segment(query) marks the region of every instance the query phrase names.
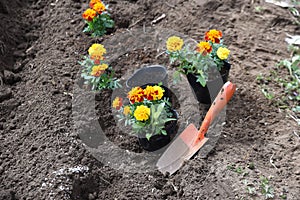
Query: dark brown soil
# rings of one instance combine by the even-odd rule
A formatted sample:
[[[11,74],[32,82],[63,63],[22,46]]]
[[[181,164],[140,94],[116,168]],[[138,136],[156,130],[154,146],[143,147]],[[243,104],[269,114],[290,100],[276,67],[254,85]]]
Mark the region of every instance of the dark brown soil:
[[[142,0],[132,1],[118,0],[107,0],[117,27],[110,34],[100,38],[92,38],[82,32],[84,25],[81,14],[88,5],[87,1],[79,0],[61,0],[57,1],[35,0],[20,1],[16,0],[2,0],[0,4],[0,109],[0,160],[0,199],[187,199],[265,199],[259,188],[261,176],[268,177],[270,185],[274,188],[275,199],[286,197],[293,200],[300,199],[300,170],[299,126],[288,116],[286,112],[275,107],[261,94],[260,88],[255,81],[257,75],[267,73],[280,60],[289,57],[284,40],[287,34],[300,35],[299,27],[294,23],[294,19],[288,10],[268,3],[262,0],[170,0],[164,1]],[[155,46],[158,42],[150,40],[144,44],[148,48],[129,49],[134,42],[124,37],[136,30],[144,31],[151,28],[176,31],[198,41],[208,29],[215,28],[223,31],[225,42],[231,50],[231,69],[229,79],[237,84],[238,90],[227,108],[226,122],[216,145],[206,157],[197,155],[185,163],[183,167],[172,176],[164,175],[157,170],[141,173],[118,170],[97,160],[87,148],[88,142],[80,139],[74,119],[74,95],[81,67],[78,63],[92,43],[99,42],[106,44],[111,55],[111,65],[116,69],[118,77],[126,77],[136,69],[148,64],[163,64],[170,70],[166,56],[161,54],[161,46]],[[123,149],[134,152],[143,152],[134,138],[123,133],[117,125],[111,113],[110,107],[112,91],[106,91],[96,95],[96,119],[112,142]],[[179,98],[180,108],[187,108],[186,113],[195,110]],[[255,195],[251,195],[246,191],[249,186],[258,188]],[[167,17],[153,24],[163,13]],[[186,90],[182,90],[183,95],[189,96]],[[178,116],[186,114],[181,110]],[[159,43],[164,47],[164,40]],[[125,41],[120,44],[114,41]],[[179,90],[180,86],[172,85]]]

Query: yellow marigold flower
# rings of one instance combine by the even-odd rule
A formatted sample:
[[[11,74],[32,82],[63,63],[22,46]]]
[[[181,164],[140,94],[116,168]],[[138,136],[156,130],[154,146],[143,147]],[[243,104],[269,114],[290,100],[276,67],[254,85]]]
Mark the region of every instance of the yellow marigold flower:
[[[125,106],[123,112],[123,113],[126,117],[128,114],[131,114],[130,106]]]
[[[98,77],[103,73],[106,68],[107,70],[108,65],[106,64],[101,64],[103,65],[99,65],[93,66],[91,73],[92,76]]]
[[[176,36],[171,36],[173,37],[169,37],[166,43],[167,47],[168,50],[172,52],[175,51],[181,50],[184,43],[184,42],[181,38]]]
[[[207,53],[211,53],[212,49],[212,47],[209,42],[203,41],[202,41],[198,43],[197,46],[196,51],[202,54],[206,55]]]
[[[103,2],[96,2],[98,3],[94,4],[93,8],[96,12],[100,14],[104,11],[106,10],[106,8]]]
[[[104,59],[103,55],[106,54],[106,50],[103,45],[95,43],[96,44],[94,44],[89,48],[88,52],[91,58],[91,59],[96,60],[102,60]]]
[[[231,51],[224,47],[219,47],[217,51],[217,56],[222,60],[224,60],[228,58],[230,52]]]
[[[150,100],[160,100],[163,96],[165,91],[162,87],[158,86],[147,86],[144,90],[144,94],[147,99]]]
[[[220,43],[220,39],[222,38],[222,32],[218,30],[214,29],[210,30],[205,33],[205,39],[206,41],[210,41],[214,43]]]
[[[83,18],[88,21],[92,21],[97,14],[96,11],[95,11],[92,9],[89,8],[86,10],[85,11],[82,15]]]
[[[150,108],[148,108],[148,107],[144,105],[139,105],[141,106],[137,106],[136,110],[134,112],[134,116],[136,119],[136,120],[140,121],[144,121],[148,119],[149,119],[150,115]]]
[[[101,0],[90,0],[90,3],[89,4],[90,8],[93,8],[95,4],[101,2]]]
[[[116,97],[113,101],[112,106],[117,110],[118,110],[122,107],[123,103],[123,99],[119,97]]]
[[[144,90],[140,87],[134,87],[134,89],[133,87],[129,93],[128,92],[128,97],[130,101],[132,104],[136,102],[140,102],[144,100]]]
[[[101,70],[106,70],[108,68],[108,64],[102,64],[100,65],[99,66]]]

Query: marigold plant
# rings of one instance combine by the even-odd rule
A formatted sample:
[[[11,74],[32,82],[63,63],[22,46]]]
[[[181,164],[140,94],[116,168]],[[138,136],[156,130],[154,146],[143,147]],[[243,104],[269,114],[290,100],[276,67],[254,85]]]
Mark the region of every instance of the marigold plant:
[[[111,19],[110,15],[107,10],[108,10],[108,5],[106,5],[100,0],[91,0],[89,4],[90,8],[86,9],[83,13],[82,16],[85,21],[87,25],[83,32],[88,32],[92,34],[92,36],[101,36],[105,34],[107,29],[109,28],[113,28],[115,22]]]
[[[169,37],[166,42],[166,53],[169,55],[171,64],[176,63],[178,66],[178,71],[174,74],[175,82],[180,78],[180,73],[184,74],[188,74],[190,73],[196,75],[197,81],[203,86],[205,86],[208,80],[210,72],[217,70],[221,72],[225,64],[229,63],[229,59],[230,51],[223,43],[222,39],[223,35],[220,30],[213,29],[206,32],[203,40],[198,43],[194,48],[189,45],[184,45],[184,41],[180,37],[174,36]]]
[[[149,85],[144,88],[139,87],[135,87],[130,90],[127,94],[127,99],[128,103],[124,105],[123,104],[122,98],[118,97],[115,98],[112,103],[112,107],[118,112],[117,117],[121,120],[125,120],[125,126],[131,126],[134,133],[139,134],[144,133],[148,140],[154,135],[167,134],[164,128],[166,122],[174,120],[176,119],[172,118],[173,113],[171,111],[171,105],[168,99],[164,97],[165,91],[162,86],[158,85]]]
[[[112,76],[114,76],[114,72],[112,68],[104,61],[105,59],[104,54],[106,54],[106,50],[104,46],[101,44],[96,43],[91,45],[91,46],[88,50],[88,56],[84,56],[84,61],[78,63],[80,63],[82,67],[82,72],[81,77],[85,80],[85,84],[86,84],[90,85],[92,90],[113,89],[121,87],[118,80],[117,79]]]

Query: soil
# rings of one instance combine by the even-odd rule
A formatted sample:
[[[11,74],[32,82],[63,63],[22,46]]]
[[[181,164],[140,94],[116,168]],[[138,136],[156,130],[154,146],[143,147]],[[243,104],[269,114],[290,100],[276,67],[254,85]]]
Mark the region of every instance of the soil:
[[[287,112],[276,107],[264,97],[256,80],[257,75],[266,73],[275,66],[278,61],[289,57],[284,40],[287,34],[299,35],[300,31],[288,9],[279,7],[261,0],[172,0],[162,1],[138,0],[134,1],[110,0],[106,1],[110,6],[112,17],[116,23],[115,28],[102,38],[92,38],[87,34],[81,33],[85,25],[80,14],[89,6],[86,0],[29,0],[25,1],[13,0],[1,0],[0,5],[0,85],[0,125],[1,139],[0,158],[0,199],[191,199],[264,199],[260,186],[261,182],[260,177],[266,177],[274,190],[274,199],[300,199],[300,164],[299,127],[294,120],[287,116]],[[214,147],[209,154],[198,154],[188,161],[173,175],[163,175],[157,170],[147,171],[143,173],[123,171],[98,160],[93,152],[88,150],[89,142],[82,140],[74,116],[75,92],[81,68],[78,63],[92,43],[99,42],[106,44],[109,52],[119,52],[110,56],[111,65],[115,68],[117,77],[125,79],[135,70],[146,64],[162,64],[172,71],[175,67],[169,65],[160,45],[165,46],[158,36],[155,42],[143,37],[143,47],[130,49],[130,45],[135,43],[125,36],[137,30],[147,36],[146,30],[152,29],[170,30],[198,41],[208,29],[214,28],[222,30],[225,42],[231,51],[231,68],[229,80],[237,84],[238,90],[227,107],[226,120]],[[120,130],[110,108],[112,91],[104,91],[97,94],[92,109],[96,114],[95,118],[103,128],[106,136],[115,144],[125,150],[138,154],[143,152],[134,137],[129,136]],[[180,125],[184,125],[184,119],[197,118],[201,119],[207,108],[192,103],[191,93],[182,89],[181,85],[169,85],[175,91],[180,91],[178,112]],[[256,187],[256,194],[250,195],[246,190],[250,187]],[[203,112],[197,115],[192,113],[200,111],[194,107],[200,108]],[[152,21],[159,18],[162,14],[166,16],[157,21]],[[201,120],[193,123],[199,124]]]

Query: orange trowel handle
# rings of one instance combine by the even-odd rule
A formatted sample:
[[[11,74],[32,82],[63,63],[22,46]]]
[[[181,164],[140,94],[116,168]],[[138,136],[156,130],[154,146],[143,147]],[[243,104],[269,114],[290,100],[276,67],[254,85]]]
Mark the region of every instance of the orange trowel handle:
[[[203,121],[199,131],[198,134],[197,138],[195,142],[196,143],[203,139],[210,125],[213,121],[215,118],[221,111],[229,101],[233,95],[236,89],[236,85],[233,84],[229,81],[223,85],[223,86],[212,104]]]

